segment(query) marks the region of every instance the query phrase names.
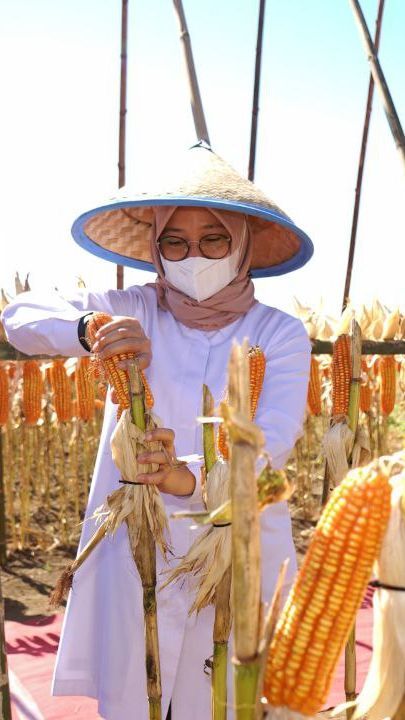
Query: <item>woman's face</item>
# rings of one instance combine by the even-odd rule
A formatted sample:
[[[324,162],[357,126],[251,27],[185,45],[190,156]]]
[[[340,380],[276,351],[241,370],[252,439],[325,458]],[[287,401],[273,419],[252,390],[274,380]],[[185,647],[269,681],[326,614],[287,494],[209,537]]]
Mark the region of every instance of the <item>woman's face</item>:
[[[208,257],[216,259],[224,258],[231,253],[231,239],[225,226],[208,210],[204,208],[188,207],[179,207],[174,212],[161,234],[158,241],[161,254],[168,260],[178,261],[190,257]]]

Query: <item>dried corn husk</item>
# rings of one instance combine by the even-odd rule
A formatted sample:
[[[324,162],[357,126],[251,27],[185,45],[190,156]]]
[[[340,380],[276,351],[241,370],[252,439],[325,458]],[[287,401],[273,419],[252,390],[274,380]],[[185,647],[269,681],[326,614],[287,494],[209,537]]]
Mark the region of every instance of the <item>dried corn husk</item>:
[[[138,485],[129,484],[122,487],[109,496],[105,505],[95,512],[102,517],[107,512],[105,520],[108,532],[113,534],[132,512],[134,516],[131,522],[131,547],[133,551],[138,544],[141,525],[142,510],[144,506],[149,525],[154,539],[161,552],[165,556],[168,550],[166,535],[168,528],[168,524],[163,502],[161,495],[155,485],[142,484]],[[111,437],[112,459],[120,471],[123,479],[129,482],[135,482],[137,474],[144,472],[157,472],[158,465],[146,466],[139,464],[136,458],[145,450],[152,452],[159,449],[160,443],[145,443],[145,433],[132,423],[129,410],[124,410]],[[154,416],[150,416],[152,426],[157,427],[160,423]]]
[[[214,601],[215,590],[231,563],[231,526],[212,525],[199,536],[176,568],[171,572],[163,586],[176,581],[188,573],[196,579],[195,597],[188,614],[199,611]],[[206,483],[206,497],[207,511],[212,512],[229,499],[229,462],[219,459],[208,473]]]
[[[322,440],[322,445],[325,455],[329,471],[330,487],[336,487],[346,475],[350,468],[365,464],[371,460],[370,441],[368,433],[362,428],[358,427],[355,435],[346,422],[339,422],[332,426],[325,434]]]

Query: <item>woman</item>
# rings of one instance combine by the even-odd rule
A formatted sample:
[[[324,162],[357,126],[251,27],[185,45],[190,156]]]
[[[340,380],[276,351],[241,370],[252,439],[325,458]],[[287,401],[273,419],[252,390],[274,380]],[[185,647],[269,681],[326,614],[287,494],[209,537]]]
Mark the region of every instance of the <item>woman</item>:
[[[68,301],[58,296],[42,299],[32,292],[20,297],[5,310],[4,320],[10,341],[23,352],[75,356],[87,353],[85,335],[86,313],[99,310],[110,313],[114,320],[100,332],[96,349],[103,357],[128,350],[136,353],[154,391],[156,412],[163,420],[166,428],[154,431],[164,442],[171,456],[201,454],[201,431],[195,420],[201,411],[202,385],[207,384],[218,403],[226,384],[227,361],[233,339],[262,347],[267,359],[266,376],[255,420],[266,435],[266,445],[275,469],[283,466],[301,430],[306,397],[310,353],[307,335],[300,321],[255,301],[251,272],[261,275],[278,274],[303,265],[313,252],[310,242],[279,209],[206,147],[198,146],[190,150],[191,168],[183,177],[181,187],[162,196],[119,201],[86,213],[72,226],[75,239],[96,254],[131,265],[157,268],[157,283],[104,293],[83,292]],[[76,576],[69,599],[55,672],[53,694],[98,697],[100,715],[108,720],[148,717],[143,649],[142,590],[129,547],[126,528],[122,526],[114,538],[104,540]],[[213,607],[206,608],[196,617],[187,617],[191,601],[189,584],[169,586],[157,594],[164,718],[171,702],[173,720],[210,718],[210,679],[204,672],[204,662],[212,653]],[[295,560],[287,504],[280,503],[262,512],[263,599],[270,600],[281,561],[290,556],[286,589],[294,576]],[[180,509],[202,509],[198,462],[171,469],[164,454],[152,455],[160,467],[157,473],[137,477],[139,481],[156,483],[163,495],[168,516]],[[111,459],[109,438],[117,420],[114,405],[109,398],[87,510],[88,518],[118,484],[120,476]],[[173,568],[177,557],[185,554],[194,537],[187,520],[169,521],[174,556],[168,564]],[[85,522],[80,545],[86,544],[94,529],[92,521]],[[168,567],[158,556],[158,573]]]

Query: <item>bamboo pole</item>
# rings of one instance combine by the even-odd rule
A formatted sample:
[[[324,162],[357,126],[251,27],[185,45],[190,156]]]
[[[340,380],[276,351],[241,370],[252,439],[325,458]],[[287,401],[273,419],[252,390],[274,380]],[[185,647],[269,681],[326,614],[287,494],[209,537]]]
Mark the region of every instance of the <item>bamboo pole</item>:
[[[345,283],[342,310],[343,313],[349,301],[352,270],[355,250],[358,220],[360,204],[363,174],[367,145],[370,120],[372,108],[374,89],[374,82],[372,74],[370,75],[362,139],[359,160],[352,222],[350,242],[348,262]],[[385,0],[379,0],[374,41],[374,47],[377,55],[379,48],[382,20]]]
[[[235,692],[235,716],[237,720],[253,720],[256,712],[256,698],[260,666],[259,643],[261,604],[260,541],[260,530],[255,471],[256,458],[264,441],[261,432],[250,420],[249,367],[246,341],[242,347],[235,345],[232,350],[229,367],[229,406],[230,418],[227,426],[230,444],[231,497],[232,509],[232,602],[234,614],[234,656],[233,660]]]
[[[162,695],[158,636],[156,590],[156,544],[147,518],[145,506],[142,512],[142,521],[139,538],[135,548],[132,548],[134,560],[138,570],[142,584],[143,592],[144,623],[145,631],[145,660],[147,680],[147,689],[149,709],[149,720],[161,720],[161,699]],[[128,361],[131,401],[131,420],[140,429],[144,431],[148,428],[145,416],[144,387],[139,372],[136,360]],[[130,538],[135,535],[131,531],[131,524],[133,517],[132,512],[126,519],[128,525]]]
[[[377,341],[364,339],[362,342],[362,355],[401,355],[405,354],[405,340],[395,340]],[[0,341],[0,360],[19,361],[32,358],[36,359],[49,360],[60,359],[62,356],[51,357],[43,354],[28,356],[20,352],[7,342]],[[312,341],[312,354],[317,355],[325,354],[330,356],[333,351],[333,342],[316,339]]]
[[[360,327],[354,319],[352,323],[351,338],[352,374],[350,389],[348,419],[348,425],[355,436],[357,430],[359,411],[360,383],[361,369],[361,332]],[[355,635],[355,625],[354,623],[345,647],[345,679],[344,684],[345,688],[346,702],[353,702],[356,698],[356,658]],[[350,720],[355,711],[355,707],[349,707],[346,711],[347,720]]]
[[[190,92],[191,105],[197,139],[199,141],[203,141],[210,145],[210,141],[202,104],[194,61],[190,36],[187,25],[184,9],[182,4],[182,0],[173,0],[173,3],[180,30],[180,39],[182,43]]]
[[[255,173],[256,144],[259,107],[260,79],[261,73],[261,65],[262,45],[265,9],[265,0],[260,0],[256,52],[254,87],[253,95],[251,128],[249,161],[248,174],[248,179],[253,182]]]
[[[371,72],[376,86],[380,94],[386,116],[396,145],[400,153],[403,162],[405,165],[405,136],[393,101],[373,44],[361,7],[358,0],[349,0],[357,22],[370,65]]]
[[[128,0],[122,0],[121,33],[121,48],[120,95],[119,130],[118,177],[118,188],[125,186],[125,164],[126,116],[127,110],[126,106],[127,86],[127,46],[128,24]],[[124,277],[124,269],[122,265],[117,265],[117,289],[123,289]]]

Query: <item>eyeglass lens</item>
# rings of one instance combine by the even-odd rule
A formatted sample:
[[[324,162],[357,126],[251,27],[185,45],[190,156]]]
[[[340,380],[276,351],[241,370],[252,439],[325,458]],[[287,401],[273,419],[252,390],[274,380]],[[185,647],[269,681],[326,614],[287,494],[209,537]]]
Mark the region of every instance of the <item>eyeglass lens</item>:
[[[221,259],[227,255],[231,242],[230,237],[219,235],[208,236],[201,239],[198,244],[201,254],[205,257],[211,259]],[[191,244],[187,240],[173,236],[166,236],[159,239],[159,245],[161,253],[165,259],[175,261],[181,260],[186,258],[189,252]]]

